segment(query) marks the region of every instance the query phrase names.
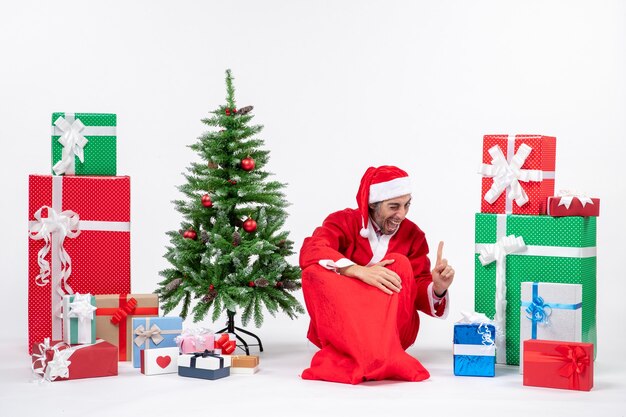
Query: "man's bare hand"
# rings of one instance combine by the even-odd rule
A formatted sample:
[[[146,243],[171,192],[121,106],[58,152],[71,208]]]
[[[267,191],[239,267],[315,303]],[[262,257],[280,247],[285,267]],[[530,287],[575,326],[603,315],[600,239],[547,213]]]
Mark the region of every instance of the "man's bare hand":
[[[444,242],[440,241],[438,246],[436,263],[434,269],[432,270],[433,288],[436,295],[442,295],[446,291],[453,281],[455,272],[453,268],[448,263],[447,259],[442,258],[442,254]]]
[[[353,265],[339,269],[339,273],[346,276],[360,279],[367,284],[373,286],[390,295],[394,292],[399,293],[401,289],[401,279],[395,272],[387,268],[386,265],[393,263],[393,259],[389,260],[384,260],[368,267],[368,266]]]

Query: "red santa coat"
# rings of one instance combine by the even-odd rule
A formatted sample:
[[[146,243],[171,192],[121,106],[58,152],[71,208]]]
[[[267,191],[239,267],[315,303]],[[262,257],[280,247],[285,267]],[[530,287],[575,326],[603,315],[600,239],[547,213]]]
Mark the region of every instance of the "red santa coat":
[[[377,237],[371,221],[368,226],[369,238],[363,238],[358,234],[363,224],[358,210],[346,209],[329,215],[322,225],[315,230],[312,236],[305,239],[300,254],[300,265],[303,271],[302,280],[305,301],[311,320],[307,337],[321,350],[314,355],[310,367],[301,374],[304,379],[320,379],[338,382],[357,383],[367,380],[394,379],[418,381],[428,378],[429,374],[417,360],[404,352],[415,340],[419,327],[419,310],[431,316],[444,317],[447,313],[447,296],[438,302],[433,297],[428,247],[424,234],[414,222],[404,218],[395,234]],[[335,269],[354,263],[365,266],[374,264],[384,259],[395,259],[387,267],[398,273],[402,281],[402,290],[390,296],[376,288],[358,280],[336,274]]]

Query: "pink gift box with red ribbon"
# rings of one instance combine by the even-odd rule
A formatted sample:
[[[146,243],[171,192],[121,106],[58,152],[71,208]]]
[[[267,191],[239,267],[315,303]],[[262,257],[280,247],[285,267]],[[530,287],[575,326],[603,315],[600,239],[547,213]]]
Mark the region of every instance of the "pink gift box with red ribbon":
[[[199,352],[203,352],[206,350],[212,351],[215,346],[215,334],[208,329],[198,328],[186,329],[178,336],[175,339],[181,353],[186,354]]]

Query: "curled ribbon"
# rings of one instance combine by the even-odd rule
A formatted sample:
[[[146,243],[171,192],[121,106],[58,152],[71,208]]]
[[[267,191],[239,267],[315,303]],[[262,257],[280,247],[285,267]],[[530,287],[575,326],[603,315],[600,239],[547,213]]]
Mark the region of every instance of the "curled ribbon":
[[[42,206],[33,214],[36,221],[30,226],[29,231],[30,238],[34,240],[44,240],[44,246],[38,253],[38,263],[40,268],[40,272],[35,279],[37,285],[44,286],[48,284],[51,270],[50,264],[45,258],[51,248],[51,243],[52,233],[56,232],[58,236],[59,259],[61,263],[61,282],[63,287],[68,294],[74,293],[66,282],[71,274],[71,259],[63,245],[65,237],[74,238],[80,234],[79,222],[80,220],[78,214],[70,210],[62,211],[60,214],[50,207],[46,206]],[[47,217],[42,217],[42,210],[47,209]],[[63,295],[62,288],[59,293]]]
[[[494,336],[488,326],[492,321],[483,313],[469,312],[461,311],[462,318],[456,323],[463,324],[479,324],[477,331],[478,334],[481,334],[482,338],[482,344],[488,346],[492,346],[495,342],[493,339]]]
[[[88,142],[81,132],[84,130],[85,126],[79,119],[75,119],[71,124],[63,117],[60,117],[53,123],[63,132],[58,141],[63,146],[62,159],[53,166],[53,170],[56,175],[69,174],[74,174],[75,170],[75,155],[82,162],[84,162],[84,147]]]
[[[507,303],[506,296],[506,256],[510,254],[520,252],[526,249],[524,239],[520,236],[509,235],[501,237],[494,245],[480,250],[479,259],[482,265],[485,266],[493,262],[496,262],[496,288],[494,325],[496,329],[496,347],[499,363],[505,363],[506,347],[506,307]]]
[[[33,357],[37,359],[32,363],[31,367],[34,372],[42,377],[42,381],[53,381],[58,378],[69,378],[69,366],[72,362],[67,359],[75,352],[69,345],[63,342],[60,342],[53,346],[50,346],[50,338],[46,338],[43,343],[38,344],[40,354],[33,353]],[[52,361],[47,361],[46,353],[50,350],[54,351]],[[60,349],[64,347],[66,349]]]
[[[505,189],[509,188],[509,197],[513,199],[516,203],[520,207],[528,202],[528,196],[521,186],[520,181],[524,182],[535,181],[542,181],[543,177],[542,171],[536,170],[520,169],[533,149],[528,144],[521,144],[509,164],[500,147],[496,145],[489,149],[488,151],[492,158],[491,165],[487,164],[482,164],[478,171],[481,175],[493,178],[493,183],[489,191],[485,194],[484,199],[491,204],[495,202]]]
[[[137,306],[137,300],[132,296],[127,302],[125,306],[117,310],[112,316],[110,320],[111,324],[118,325],[122,321],[126,319],[126,317],[134,311]]]
[[[577,193],[576,191],[568,190],[560,190],[557,196],[561,197],[558,206],[565,206],[568,210],[574,198],[579,200],[584,208],[588,204],[594,204],[591,198],[581,193]]]
[[[133,342],[139,347],[143,344],[149,339],[158,346],[164,338],[161,334],[161,329],[155,324],[151,324],[153,325],[147,331],[143,325],[137,327],[134,332],[136,336]]]
[[[552,312],[552,309],[549,304],[545,303],[544,299],[540,296],[535,296],[532,301],[525,310],[527,318],[532,321],[538,323],[548,323],[548,319]]]

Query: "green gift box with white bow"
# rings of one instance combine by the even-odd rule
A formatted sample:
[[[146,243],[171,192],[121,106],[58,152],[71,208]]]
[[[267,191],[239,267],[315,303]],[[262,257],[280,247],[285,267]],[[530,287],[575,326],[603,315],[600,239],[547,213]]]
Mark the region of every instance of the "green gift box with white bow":
[[[78,294],[65,295],[63,298],[63,339],[65,343],[72,344],[93,344],[96,340],[96,322],[95,317],[96,305],[95,296],[88,294]]]
[[[69,113],[57,112],[52,114],[52,174],[57,175],[89,175],[116,176],[116,146],[117,142],[116,129],[117,119],[115,114],[91,113]]]
[[[582,341],[595,344],[594,355],[597,350],[596,337],[596,217],[560,217],[525,215],[512,215],[477,213],[475,219],[475,311],[481,312],[494,319],[497,334],[496,339],[497,362],[519,366],[520,348],[520,319],[521,283],[526,281],[535,282],[545,282],[582,285]]]

